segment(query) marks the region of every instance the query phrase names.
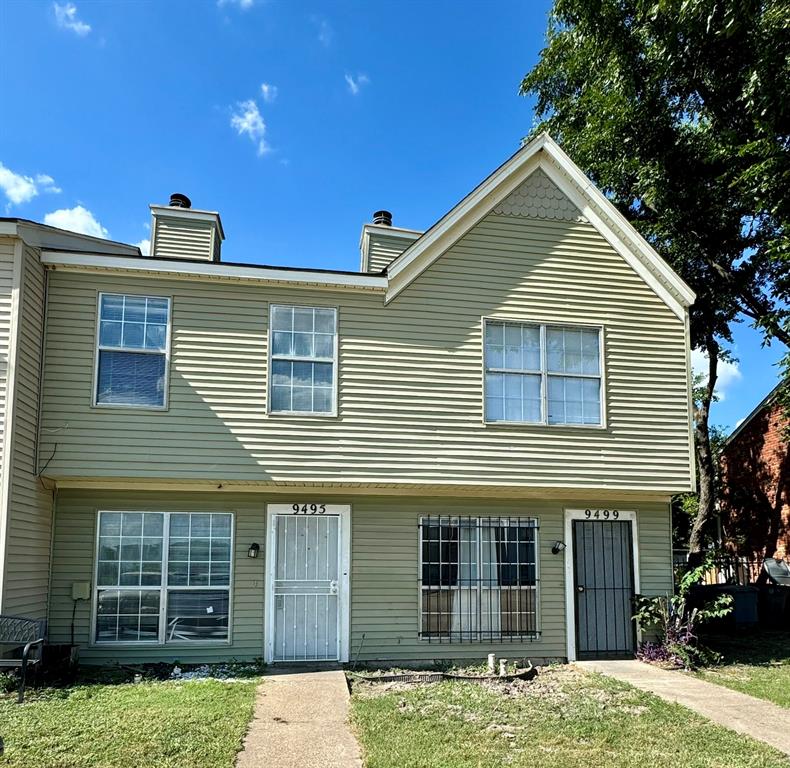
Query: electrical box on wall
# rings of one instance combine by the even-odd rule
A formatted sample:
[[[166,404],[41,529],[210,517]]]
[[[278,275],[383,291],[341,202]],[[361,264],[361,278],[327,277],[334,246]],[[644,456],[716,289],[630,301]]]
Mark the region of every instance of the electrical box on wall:
[[[90,582],[72,582],[72,600],[89,600],[90,596]]]

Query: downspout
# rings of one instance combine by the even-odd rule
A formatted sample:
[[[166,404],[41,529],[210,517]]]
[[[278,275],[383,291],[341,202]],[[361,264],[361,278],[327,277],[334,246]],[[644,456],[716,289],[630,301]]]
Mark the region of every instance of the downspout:
[[[43,481],[40,466],[40,448],[44,385],[45,359],[45,347],[47,335],[48,319],[49,269],[43,266],[44,274],[43,297],[43,314],[40,338],[39,371],[39,386],[36,425],[35,466],[37,480],[45,490],[49,491],[51,495],[50,524],[50,539],[46,599],[46,609],[47,637],[51,606],[51,595],[54,549],[55,519],[56,514],[57,488],[55,483],[52,488],[47,488]]]

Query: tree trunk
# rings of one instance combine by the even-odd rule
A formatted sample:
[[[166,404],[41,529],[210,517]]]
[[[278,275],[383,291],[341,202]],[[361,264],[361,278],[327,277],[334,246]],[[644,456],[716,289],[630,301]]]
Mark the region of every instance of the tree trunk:
[[[695,405],[694,422],[694,433],[698,478],[698,509],[689,538],[689,564],[692,568],[702,561],[705,541],[705,535],[715,516],[716,507],[715,486],[715,462],[710,443],[709,424],[710,407],[717,379],[718,366],[719,344],[710,334],[706,339],[705,350],[708,356],[708,379],[699,401]]]

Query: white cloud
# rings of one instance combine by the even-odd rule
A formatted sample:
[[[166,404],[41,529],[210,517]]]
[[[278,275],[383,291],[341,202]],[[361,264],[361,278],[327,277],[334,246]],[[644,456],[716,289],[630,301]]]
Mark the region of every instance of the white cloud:
[[[61,192],[60,188],[56,187],[53,177],[39,173],[35,178],[16,173],[0,163],[0,187],[10,203],[17,205],[28,202],[42,192],[53,193]]]
[[[62,4],[55,2],[53,6],[56,21],[59,27],[72,31],[79,36],[83,37],[90,33],[92,27],[78,18],[76,6],[72,2],[67,2]]]
[[[60,209],[45,215],[44,223],[51,226],[91,236],[102,238],[108,238],[109,234],[107,229],[101,225],[92,212],[80,205],[70,209]]]
[[[272,103],[277,98],[278,94],[278,87],[274,85],[267,83],[261,83],[261,91],[264,102],[268,103]]]
[[[135,244],[140,250],[144,256],[150,255],[150,239],[146,238]]]
[[[370,82],[370,81],[367,75],[363,73],[358,73],[355,79],[351,74],[345,73],[345,80],[352,95],[357,95],[362,87]]]
[[[255,0],[217,0],[217,6],[222,7],[228,5],[234,5],[238,7],[242,10],[247,10],[253,7]]]
[[[50,176],[45,174],[37,174],[35,178],[36,183],[40,186],[41,190],[47,193],[51,193],[58,194],[62,192],[62,189],[55,185],[54,179]]]
[[[254,100],[250,99],[237,104],[238,110],[231,115],[231,125],[237,132],[239,136],[246,135],[253,143],[257,144],[257,150],[259,157],[271,150],[265,139],[266,125]]]
[[[726,394],[726,390],[733,384],[742,379],[742,375],[737,362],[724,360],[720,360],[718,366],[716,386],[714,392],[719,401],[725,400]],[[703,383],[707,382],[708,376],[708,355],[699,349],[694,349],[691,353],[691,357],[692,369],[695,375],[699,375],[703,377]]]
[[[311,21],[316,25],[318,32],[318,39],[321,44],[326,47],[330,46],[332,42],[334,33],[333,29],[329,22],[324,18],[316,16],[312,16]]]

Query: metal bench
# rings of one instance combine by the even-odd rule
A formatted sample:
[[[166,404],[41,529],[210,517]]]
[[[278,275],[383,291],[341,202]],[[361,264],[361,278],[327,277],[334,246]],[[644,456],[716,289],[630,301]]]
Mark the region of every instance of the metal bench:
[[[0,668],[21,668],[21,677],[17,703],[23,703],[26,684],[27,670],[29,666],[37,666],[41,662],[44,640],[41,623],[37,620],[18,616],[0,615],[0,646],[13,646],[10,650],[16,653],[21,649],[21,657],[0,658]],[[37,649],[37,655],[30,655]]]

